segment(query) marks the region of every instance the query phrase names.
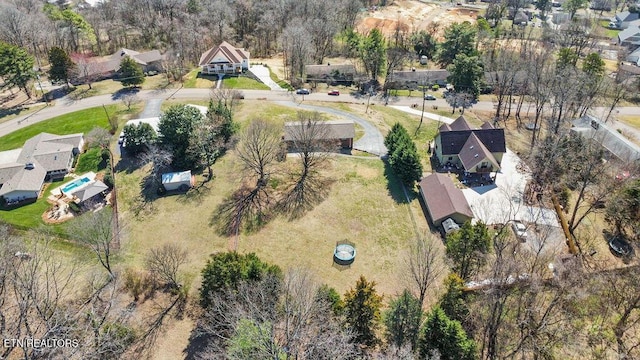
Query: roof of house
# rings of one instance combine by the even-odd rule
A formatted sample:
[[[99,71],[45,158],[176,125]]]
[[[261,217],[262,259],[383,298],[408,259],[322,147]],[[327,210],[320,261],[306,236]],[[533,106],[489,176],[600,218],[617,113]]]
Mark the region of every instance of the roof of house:
[[[408,81],[425,82],[446,81],[450,74],[448,70],[444,69],[437,69],[433,70],[409,70],[393,71],[391,75],[391,81],[404,82]]]
[[[437,222],[450,216],[457,213],[473,219],[473,214],[465,197],[461,190],[455,187],[450,177],[444,174],[434,173],[423,178],[420,183],[421,192],[424,201],[431,215],[433,222]]]
[[[161,175],[162,183],[163,184],[179,183],[186,182],[190,182],[191,180],[191,172],[192,171],[188,170],[186,171],[178,172],[164,173]]]
[[[211,48],[202,54],[199,62],[199,66],[207,65],[213,60],[215,56],[219,54],[223,56],[229,63],[242,63],[242,61],[249,58],[249,52],[241,48],[236,48],[224,40],[219,46]]]
[[[619,71],[624,72],[635,75],[640,75],[640,67],[631,65],[621,64],[619,67]],[[638,50],[640,51],[640,47]]]
[[[77,191],[73,193],[73,196],[77,198],[79,202],[83,202],[92,198],[108,189],[108,186],[101,181],[97,180]]]
[[[328,65],[305,65],[305,73],[309,76],[315,76],[330,75],[336,71],[341,74],[354,75],[356,72],[356,67],[352,64],[335,64],[331,65],[327,64]]]
[[[68,169],[69,163],[75,149],[81,147],[83,140],[83,134],[57,135],[46,133],[41,133],[25,141],[23,148],[2,153],[0,167],[0,196],[13,191],[39,191],[46,175],[50,171]]]
[[[319,126],[327,126],[326,130],[318,131],[326,135],[324,140],[339,139],[347,139],[355,137],[355,125],[353,121],[349,120],[334,120],[332,121],[323,121],[318,123]],[[300,132],[299,128],[302,126],[302,122],[286,122],[284,128],[285,133],[284,138],[285,141],[290,141],[294,140],[296,134]]]
[[[23,165],[15,172],[11,178],[0,187],[0,197],[14,191],[30,191],[39,192],[42,186],[47,170],[45,169],[36,162],[34,162],[32,167],[28,168]]]
[[[483,124],[482,128],[476,129],[472,128],[462,115],[450,125],[440,127],[438,136],[440,137],[443,155],[458,155],[469,138],[471,134],[474,134],[490,153],[502,153],[506,152],[506,145],[504,129],[494,128]]]
[[[620,42],[624,42],[630,38],[635,36],[639,36],[640,34],[640,26],[630,26],[626,29],[625,29],[618,33],[618,41]]]
[[[639,18],[639,14],[637,13],[632,13],[628,11],[624,11],[615,15],[615,19],[622,22],[627,22],[635,20]]]
[[[472,132],[463,146],[459,154],[460,160],[465,169],[471,169],[480,163],[486,160],[492,163],[495,169],[499,169],[498,162],[492,154],[474,133]]]
[[[640,159],[640,147],[626,138],[617,131],[593,116],[587,115],[572,121],[572,130],[586,138],[591,139],[598,142],[608,151],[622,161],[634,161]]]

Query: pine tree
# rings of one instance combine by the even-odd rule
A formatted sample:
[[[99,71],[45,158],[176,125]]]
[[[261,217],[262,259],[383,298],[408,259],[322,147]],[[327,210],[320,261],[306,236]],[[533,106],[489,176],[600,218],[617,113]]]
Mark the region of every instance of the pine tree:
[[[386,329],[385,336],[389,344],[392,344],[399,348],[408,343],[414,350],[418,338],[420,322],[422,317],[421,301],[405,289],[402,294],[392,301],[389,306],[389,310],[384,315],[384,322]]]
[[[406,129],[399,123],[395,123],[392,127],[391,131],[389,132],[385,138],[384,143],[387,149],[389,154],[393,153],[397,147],[399,143],[405,142],[406,140],[410,140],[410,137]]]
[[[382,296],[378,295],[375,289],[375,282],[368,282],[362,274],[356,283],[355,289],[351,289],[345,294],[344,299],[345,307],[344,309],[346,325],[354,334],[354,338],[355,342],[368,346],[375,346],[379,341],[376,335],[376,331],[379,325],[380,317],[380,309],[382,302]]]
[[[122,60],[120,66],[120,76],[123,86],[134,86],[142,84],[145,80],[143,71],[141,67],[129,56],[125,56]]]
[[[68,85],[69,77],[70,73],[74,66],[74,64],[69,56],[63,48],[57,47],[52,47],[49,52],[48,58],[51,66],[49,72],[49,76],[50,80],[55,81],[63,81]]]
[[[421,359],[429,359],[437,353],[440,359],[447,360],[471,360],[475,359],[476,347],[474,341],[468,338],[466,333],[459,322],[451,319],[446,315],[442,309],[435,307],[428,317],[421,331],[418,347],[419,353]]]
[[[422,165],[414,143],[410,140],[401,143],[389,157],[389,164],[404,184],[412,186],[415,181],[419,181],[422,176]]]

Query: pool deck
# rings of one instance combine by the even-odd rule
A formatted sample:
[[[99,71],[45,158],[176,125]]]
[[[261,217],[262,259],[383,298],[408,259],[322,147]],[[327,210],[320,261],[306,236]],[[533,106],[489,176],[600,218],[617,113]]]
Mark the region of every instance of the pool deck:
[[[69,174],[73,179],[57,187],[51,191],[51,195],[58,197],[62,195],[62,189],[69,185],[75,181],[81,178],[87,178],[91,181],[86,182],[81,185],[74,188],[73,190],[78,190],[90,184],[95,179],[96,175],[94,172],[89,172],[81,175],[73,174]]]

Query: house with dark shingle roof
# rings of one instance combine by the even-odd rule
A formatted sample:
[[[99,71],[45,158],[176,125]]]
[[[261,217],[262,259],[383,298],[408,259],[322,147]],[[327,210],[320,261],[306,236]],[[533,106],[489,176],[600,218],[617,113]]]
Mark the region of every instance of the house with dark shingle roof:
[[[434,139],[434,152],[441,164],[462,167],[467,173],[487,173],[499,171],[503,155],[506,151],[506,144],[505,140],[504,129],[494,128],[490,123],[486,122],[479,128],[472,128],[462,115],[450,124],[444,124],[439,128],[439,132]]]
[[[318,122],[311,126],[316,126],[316,129],[311,131],[307,134],[303,134],[302,127],[307,125],[300,122],[286,122],[284,126],[284,134],[283,139],[289,151],[296,151],[296,139],[305,138],[308,136],[319,137],[315,140],[326,142],[328,150],[332,148],[336,150],[345,149],[352,149],[355,135],[355,123],[351,120],[335,120],[333,121],[326,121]]]
[[[325,65],[305,65],[306,82],[316,82],[331,84],[336,84],[349,85],[353,82],[356,75],[356,69],[354,65],[350,64],[329,64]]]
[[[162,71],[163,66],[162,65],[163,55],[157,50],[153,50],[145,52],[140,52],[124,48],[122,48],[110,55],[102,57],[93,57],[88,60],[92,65],[86,68],[87,73],[86,76],[93,76],[91,77],[101,76],[107,78],[111,77],[118,73],[122,60],[127,56],[134,60],[142,68],[143,72],[156,71]]]
[[[473,213],[462,191],[455,186],[452,180],[448,175],[437,173],[433,173],[423,178],[419,183],[420,189],[420,193],[423,199],[426,209],[431,220],[435,226],[439,226],[443,221],[450,218],[458,224],[462,224],[467,221],[470,221],[473,217]]]
[[[37,198],[44,182],[48,179],[62,177],[70,171],[75,158],[79,153],[84,144],[83,134],[57,135],[46,133],[41,133],[25,141],[23,148],[0,153],[0,196],[8,203]]]
[[[416,90],[423,85],[431,87],[436,84],[442,87],[447,86],[447,79],[450,74],[448,70],[444,69],[435,69],[433,70],[410,70],[394,71],[388,75],[389,79],[387,79],[387,86],[391,89],[407,89]]]
[[[218,46],[210,49],[201,55],[199,65],[203,74],[236,74],[249,69],[249,52],[241,48],[237,48],[233,46],[225,41],[224,41]]]

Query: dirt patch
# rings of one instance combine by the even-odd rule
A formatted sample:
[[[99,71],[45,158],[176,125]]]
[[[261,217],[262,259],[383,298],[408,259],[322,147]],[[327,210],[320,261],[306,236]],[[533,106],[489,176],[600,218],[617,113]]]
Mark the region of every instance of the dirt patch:
[[[360,33],[366,33],[375,28],[380,29],[384,35],[388,37],[392,36],[397,29],[407,32],[425,30],[437,23],[438,25],[435,29],[437,35],[441,35],[445,27],[452,23],[468,21],[474,23],[478,15],[478,11],[474,9],[458,8],[448,8],[434,4],[427,4],[417,1],[397,1],[392,5],[384,7],[379,7],[372,11],[367,11],[356,28]]]

